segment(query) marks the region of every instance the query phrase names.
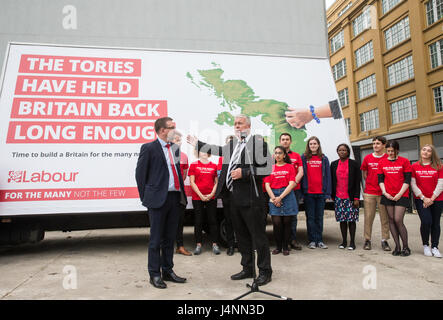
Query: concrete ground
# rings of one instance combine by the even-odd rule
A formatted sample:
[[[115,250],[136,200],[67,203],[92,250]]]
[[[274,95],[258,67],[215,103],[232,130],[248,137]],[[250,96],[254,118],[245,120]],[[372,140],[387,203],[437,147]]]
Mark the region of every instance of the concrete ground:
[[[241,270],[239,252],[230,257],[224,253],[215,257],[207,243],[201,256],[174,255],[175,273],[188,279],[186,284],[177,284],[169,282],[166,290],[155,289],[150,285],[146,267],[148,234],[148,228],[77,231],[69,233],[47,232],[44,240],[37,244],[0,248],[0,300],[32,299],[122,299],[171,300],[175,299],[192,300],[230,300],[248,291],[246,284],[252,280],[230,281],[230,275]],[[292,250],[290,256],[272,255],[273,281],[260,289],[299,300],[311,299],[443,299],[443,260],[423,255],[419,231],[420,222],[417,214],[406,214],[405,221],[409,235],[409,245],[413,254],[408,257],[396,257],[380,250],[380,223],[377,216],[374,223],[373,248],[370,252],[362,249],[363,211],[357,227],[357,250],[351,251],[338,249],[341,238],[338,224],[335,220],[332,212],[327,212],[324,223],[324,240],[330,249],[308,249],[305,245],[301,252]],[[299,220],[299,241],[304,244],[307,240],[305,220],[303,212]],[[185,227],[185,245],[190,251],[193,247],[193,227]],[[254,293],[245,299],[275,299],[259,293]],[[272,226],[267,228],[273,250]],[[390,240],[392,248],[394,243]]]

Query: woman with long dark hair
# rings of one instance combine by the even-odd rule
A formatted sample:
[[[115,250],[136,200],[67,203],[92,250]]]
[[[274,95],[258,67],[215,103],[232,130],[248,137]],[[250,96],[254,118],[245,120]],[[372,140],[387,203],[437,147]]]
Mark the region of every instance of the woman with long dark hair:
[[[340,144],[337,148],[337,154],[339,155],[339,159],[331,163],[332,194],[331,195],[335,205],[335,211],[336,221],[340,223],[340,228],[342,235],[342,242],[339,246],[340,250],[347,247],[347,231],[349,228],[350,238],[350,244],[347,250],[355,250],[355,243],[356,223],[359,218],[359,207],[360,191],[361,173],[358,162],[350,158],[350,147],[346,144]]]
[[[380,160],[378,171],[378,179],[380,187],[382,191],[382,197],[380,203],[386,207],[389,219],[390,230],[396,246],[392,253],[395,256],[408,256],[412,253],[408,245],[408,235],[406,227],[404,224],[404,217],[406,209],[409,205],[409,186],[411,183],[412,168],[408,159],[398,156],[399,152],[399,143],[395,140],[387,141],[386,150],[388,157]],[[400,241],[400,237],[403,244],[403,250],[401,250]]]
[[[433,256],[439,258],[443,258],[438,249],[439,240],[441,231],[440,228],[440,221],[443,208],[443,169],[441,161],[434,146],[427,143],[420,151],[420,160],[412,165],[412,174],[411,187],[415,196],[415,203],[421,222],[420,230],[425,256]],[[431,236],[431,247],[429,247],[429,239]]]
[[[274,150],[275,163],[273,166],[271,175],[265,178],[265,188],[270,198],[269,203],[269,212],[272,218],[274,234],[276,245],[276,249],[272,251],[272,254],[278,254],[283,251],[283,255],[289,255],[289,248],[291,233],[292,217],[298,213],[298,206],[295,195],[292,191],[295,186],[295,170],[285,149],[281,146],[277,146]]]
[[[303,169],[304,173],[302,185],[304,196],[304,201],[307,218],[307,224],[309,243],[308,247],[312,249],[318,248],[327,249],[327,245],[323,241],[322,235],[323,229],[323,221],[325,204],[325,200],[330,198],[331,194],[331,178],[329,160],[322,152],[320,142],[318,138],[314,136],[308,139],[305,152],[302,156]]]

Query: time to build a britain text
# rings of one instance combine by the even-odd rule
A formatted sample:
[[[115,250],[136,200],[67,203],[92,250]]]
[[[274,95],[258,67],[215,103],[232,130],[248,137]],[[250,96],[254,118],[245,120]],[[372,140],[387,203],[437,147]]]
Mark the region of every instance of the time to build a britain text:
[[[94,151],[86,152],[82,152],[62,151],[58,152],[54,151],[44,151],[46,152],[40,151],[42,152],[11,152],[13,158],[130,158],[136,158],[139,156],[139,152],[92,152]]]

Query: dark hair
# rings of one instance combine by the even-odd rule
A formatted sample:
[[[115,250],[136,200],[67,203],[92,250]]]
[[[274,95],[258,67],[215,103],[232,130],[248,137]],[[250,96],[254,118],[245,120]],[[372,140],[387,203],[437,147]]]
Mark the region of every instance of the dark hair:
[[[304,154],[308,161],[309,160],[312,158],[312,152],[309,147],[309,142],[312,140],[316,140],[319,145],[318,151],[317,152],[317,156],[320,156],[318,157],[323,158],[323,155],[321,147],[320,140],[315,136],[313,136],[309,138],[306,144],[305,154],[304,152]]]
[[[398,152],[400,149],[398,141],[394,140],[389,140],[386,144],[386,148],[392,148],[396,151]]]
[[[339,145],[338,146],[336,150],[337,154],[339,149],[339,148],[343,146],[347,149],[348,155],[348,159],[350,156],[351,152],[350,147],[345,143],[343,143]]]
[[[173,119],[169,117],[162,117],[164,118],[160,118],[155,121],[154,128],[156,133],[160,133],[159,132],[162,128],[166,128],[166,124],[168,121],[172,121]]]
[[[291,164],[292,163],[290,158],[285,148],[281,146],[277,146],[274,148],[274,152],[277,149],[281,149],[279,150],[283,151],[284,155],[284,162],[289,163],[287,164]]]
[[[386,145],[387,141],[387,139],[383,136],[377,136],[373,138],[372,141],[374,141],[378,140],[378,141],[382,142],[383,145]]]
[[[290,134],[286,132],[285,132],[281,134],[280,133],[279,140],[280,141],[282,136],[289,136],[289,137],[292,142],[292,138],[291,134]]]

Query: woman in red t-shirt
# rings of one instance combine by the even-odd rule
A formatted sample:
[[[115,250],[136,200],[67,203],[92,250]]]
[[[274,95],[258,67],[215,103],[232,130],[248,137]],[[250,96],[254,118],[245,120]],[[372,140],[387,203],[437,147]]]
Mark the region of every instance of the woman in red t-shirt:
[[[403,222],[406,209],[409,205],[409,187],[411,180],[412,169],[409,160],[403,157],[398,156],[399,150],[399,144],[395,139],[387,142],[386,149],[388,157],[380,160],[378,167],[378,179],[382,194],[380,203],[385,206],[388,214],[391,233],[395,242],[396,246],[392,253],[395,256],[409,256],[411,252],[408,246],[408,237],[407,230]],[[403,244],[403,250],[400,251],[400,238]]]
[[[190,166],[188,174],[190,179],[190,183],[192,190],[192,201],[194,209],[194,233],[196,241],[196,248],[194,252],[195,255],[199,255],[202,250],[202,235],[203,213],[204,211],[207,215],[209,226],[209,236],[212,241],[213,254],[220,254],[220,250],[217,244],[217,240],[218,232],[216,214],[216,200],[214,197],[216,191],[218,179],[217,174],[217,165],[209,161],[210,153],[199,152],[199,160],[192,163]]]
[[[269,211],[272,218],[273,224],[274,235],[276,243],[276,249],[272,251],[272,254],[278,254],[283,251],[283,255],[289,255],[289,248],[291,233],[292,217],[298,213],[298,206],[295,195],[292,191],[295,186],[295,169],[285,149],[281,145],[274,148],[274,157],[276,162],[273,166],[271,175],[265,178],[265,188],[270,198],[269,203]]]
[[[443,170],[441,161],[434,146],[427,143],[421,150],[420,155],[420,160],[412,165],[412,174],[411,187],[415,196],[415,203],[421,222],[420,232],[421,234],[425,256],[433,256],[439,258],[443,258],[438,249],[440,234],[440,220],[443,208]],[[429,238],[431,235],[431,247],[429,247]]]

